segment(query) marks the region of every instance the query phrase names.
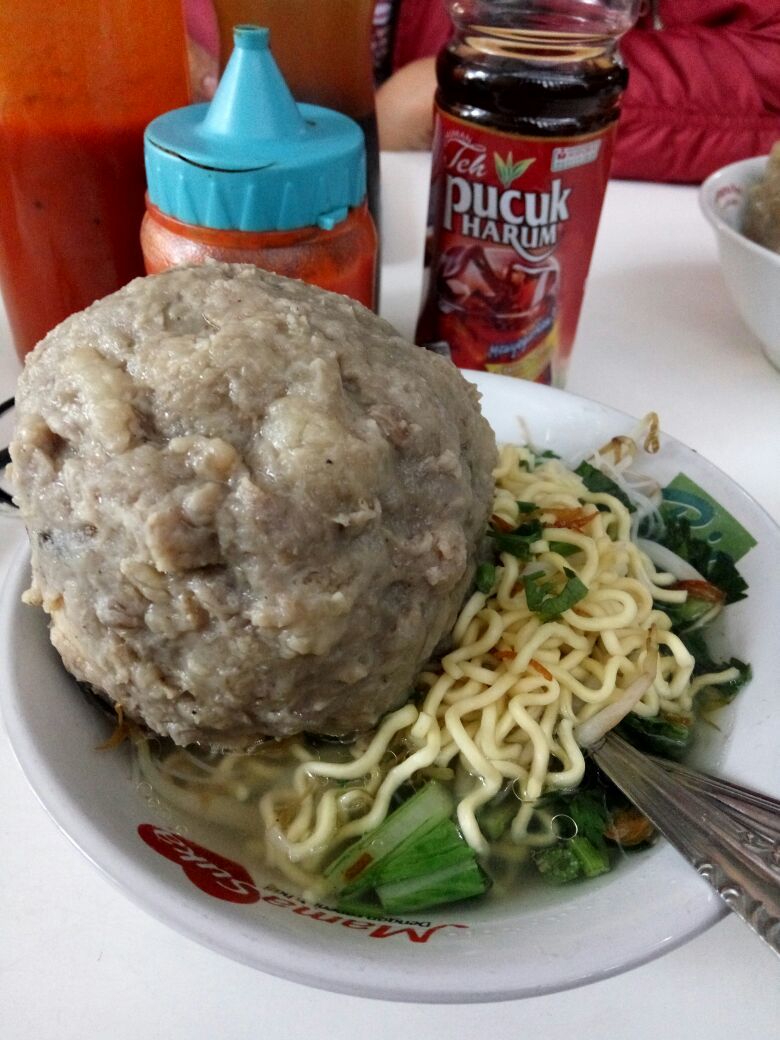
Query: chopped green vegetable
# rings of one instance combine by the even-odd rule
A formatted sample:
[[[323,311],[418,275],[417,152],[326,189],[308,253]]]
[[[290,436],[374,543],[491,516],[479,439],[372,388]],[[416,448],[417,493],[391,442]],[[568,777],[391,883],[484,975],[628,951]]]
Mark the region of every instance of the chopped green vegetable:
[[[500,552],[506,552],[523,560],[528,560],[530,556],[530,545],[542,536],[542,527],[539,520],[531,520],[521,524],[511,532],[504,532],[498,531],[491,527],[488,533],[495,543],[496,549]]]
[[[668,517],[666,521],[664,535],[657,541],[691,564],[705,579],[725,593],[725,603],[729,604],[745,598],[748,585],[739,573],[731,556],[724,552],[713,548],[693,535],[690,522],[684,517]]]
[[[562,796],[560,800],[563,805],[562,812],[572,818],[577,826],[577,834],[586,838],[596,847],[604,846],[604,832],[610,821],[610,814],[608,810],[602,792],[580,788],[569,796]]]
[[[535,454],[537,458],[546,459],[560,459],[561,456],[549,448],[539,453]]]
[[[400,843],[396,850],[366,869],[355,882],[345,886],[339,894],[339,908],[343,909],[354,906],[357,899],[365,900],[373,889],[378,889],[380,885],[389,885],[415,878],[424,878],[464,862],[474,862],[474,853],[455,824],[450,820],[442,820],[432,827],[420,827],[404,841]]]
[[[733,679],[725,683],[721,683],[716,687],[713,688],[723,703],[729,703],[734,697],[752,678],[752,669],[751,665],[736,658],[730,658],[725,664],[725,668],[736,668],[739,674]],[[699,694],[700,697],[704,691],[703,689]]]
[[[574,472],[579,475],[588,490],[596,495],[602,493],[611,495],[617,499],[631,512],[635,512],[635,507],[625,492],[610,478],[600,470],[587,461],[583,460]]]
[[[498,532],[490,530],[490,536],[494,539],[496,548],[498,552],[506,552],[524,561],[530,559],[530,544],[529,540],[510,533]]]
[[[519,512],[523,514],[530,513],[535,511],[539,508],[535,503],[521,500],[517,500],[516,504],[517,504]]]
[[[708,710],[731,702],[736,694],[753,678],[751,665],[733,657],[726,661],[718,662],[712,658],[701,630],[682,634],[681,639],[694,658],[695,662],[693,676],[722,672],[727,669],[735,668],[739,674],[728,682],[703,688],[697,695],[697,709]]]
[[[688,749],[692,739],[692,727],[678,722],[673,722],[661,716],[651,717],[643,717],[631,712],[617,727],[617,731],[627,740],[641,750],[664,757],[674,759],[681,759]]]
[[[512,794],[491,800],[477,812],[476,817],[481,831],[489,841],[495,841],[502,837],[509,827],[520,806],[519,800]]]
[[[546,572],[542,570],[531,572],[523,577],[523,581],[529,608],[535,610],[539,608],[544,598],[546,585],[542,583],[542,579],[546,578]]]
[[[675,633],[681,635],[693,626],[713,610],[714,604],[712,599],[699,598],[689,591],[686,601],[682,603],[663,603],[662,608],[672,621],[672,628]]]
[[[603,839],[600,846],[594,845],[588,838],[579,835],[567,842],[579,861],[582,873],[585,877],[590,878],[598,876],[609,871],[611,867],[608,853]]]
[[[453,808],[453,798],[449,791],[440,784],[431,781],[385,818],[379,826],[345,849],[325,870],[325,876],[338,892],[345,889],[356,890],[368,886],[377,864],[410,836],[422,828],[426,831],[451,815]]]
[[[377,894],[384,910],[390,913],[407,913],[430,908],[442,904],[482,895],[489,887],[490,881],[473,856],[468,860],[456,863],[428,874],[377,886]]]
[[[697,630],[692,632],[681,633],[681,638],[688,651],[692,654],[695,662],[693,676],[722,672],[727,669],[735,668],[739,674],[728,682],[700,690],[697,696],[697,708],[707,710],[730,702],[734,697],[752,678],[752,670],[749,664],[733,657],[726,661],[716,662],[712,657],[702,632]]]
[[[483,563],[478,566],[475,577],[475,583],[477,590],[488,596],[492,591],[496,581],[496,566],[490,563]]]
[[[450,795],[433,780],[391,813],[379,827],[351,846],[326,871],[326,877],[336,878],[339,909],[345,912],[370,914],[379,908],[391,912],[409,912],[482,894],[491,883],[477,863],[475,854],[451,818],[452,802]]]
[[[546,879],[559,883],[568,883],[582,876],[581,862],[567,843],[559,843],[534,852],[533,860],[538,870]]]
[[[565,568],[566,581],[560,591],[556,592],[554,580],[548,579],[544,572],[540,571],[524,576],[523,581],[529,609],[540,616],[543,622],[547,622],[561,615],[565,610],[569,609],[586,596],[588,589],[572,570]]]
[[[533,859],[538,870],[546,879],[558,883],[568,883],[583,877],[592,878],[610,871],[611,865],[606,845],[602,842],[601,847],[596,846],[587,838],[579,835],[575,837],[538,851],[534,854]]]
[[[423,875],[474,858],[474,852],[464,839],[455,823],[450,819],[443,819],[429,829],[421,828],[376,865],[376,885],[385,884]]]
[[[553,541],[549,541],[549,547],[550,551],[558,554],[564,557],[568,557],[582,551],[580,547],[569,542]]]
[[[366,892],[374,887],[381,879],[396,880],[391,866],[397,853],[401,855],[401,871],[403,876],[407,876],[403,866],[404,858],[411,852],[413,856],[417,847],[427,850],[429,856],[433,855],[432,850],[438,850],[436,841],[431,845],[428,837],[438,829],[441,824],[451,824],[450,820],[435,816],[432,820],[427,820],[417,827],[390,852],[370,862],[365,858],[365,852],[357,862],[357,866],[349,879],[344,882],[340,890],[340,897],[345,897],[360,892]],[[388,877],[385,869],[389,864],[390,873]]]
[[[739,673],[735,678],[725,683],[705,686],[698,691],[696,698],[696,707],[698,712],[704,714],[730,703],[736,695],[752,678],[752,670],[750,665],[733,658],[723,666],[727,668],[735,667]]]
[[[373,889],[361,889],[360,891],[343,894],[338,899],[337,908],[341,913],[356,916],[373,917],[385,913]]]
[[[718,662],[712,657],[705,640],[703,632],[697,631],[682,634],[681,638],[686,648],[694,658],[695,662],[693,676],[722,671],[732,667],[737,668],[740,673],[740,678],[731,681],[736,684],[735,693],[751,679],[751,666],[736,658],[732,658],[724,662]]]

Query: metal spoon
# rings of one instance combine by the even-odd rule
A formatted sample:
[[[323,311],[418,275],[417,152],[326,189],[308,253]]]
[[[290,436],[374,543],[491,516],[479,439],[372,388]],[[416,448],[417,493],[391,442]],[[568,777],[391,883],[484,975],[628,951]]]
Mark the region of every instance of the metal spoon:
[[[710,884],[727,906],[747,923],[776,953],[780,954],[780,801],[738,785],[638,751],[613,731],[589,748],[590,755],[603,771]]]

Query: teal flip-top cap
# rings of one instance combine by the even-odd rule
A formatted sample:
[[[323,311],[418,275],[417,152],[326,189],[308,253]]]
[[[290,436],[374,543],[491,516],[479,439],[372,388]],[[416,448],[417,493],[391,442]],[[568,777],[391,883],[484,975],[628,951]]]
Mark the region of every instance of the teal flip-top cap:
[[[153,120],[145,131],[144,145],[149,200],[165,214],[190,224],[211,228],[249,231],[288,230],[309,226],[332,227],[346,217],[349,209],[363,202],[366,194],[365,144],[361,128],[346,115],[324,108],[295,102],[270,51],[268,29],[244,24],[234,29],[234,49],[212,102],[173,110]]]

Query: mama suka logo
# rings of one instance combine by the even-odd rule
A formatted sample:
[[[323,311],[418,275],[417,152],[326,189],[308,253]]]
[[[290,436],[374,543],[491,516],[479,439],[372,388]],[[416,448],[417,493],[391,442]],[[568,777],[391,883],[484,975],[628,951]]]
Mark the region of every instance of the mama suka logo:
[[[173,831],[148,823],[141,823],[137,829],[138,835],[147,845],[161,856],[179,866],[191,883],[208,895],[227,902],[242,904],[265,903],[324,924],[361,931],[367,938],[380,939],[397,936],[416,944],[425,944],[433,937],[445,933],[450,937],[460,934],[459,930],[468,930],[469,926],[461,923],[406,922],[395,918],[353,918],[345,914],[341,914],[322,904],[313,905],[270,886],[260,889],[244,866]]]
[[[485,147],[472,144],[467,148],[463,142],[458,142],[459,147],[451,151],[445,169],[442,226],[448,231],[481,241],[510,246],[523,258],[536,263],[552,254],[558,242],[562,225],[570,218],[569,203],[572,188],[564,188],[559,177],[551,181],[549,191],[523,191],[512,186],[535,161],[534,157],[515,160],[511,151],[504,156],[493,152],[495,171],[501,186],[474,179],[485,174]]]

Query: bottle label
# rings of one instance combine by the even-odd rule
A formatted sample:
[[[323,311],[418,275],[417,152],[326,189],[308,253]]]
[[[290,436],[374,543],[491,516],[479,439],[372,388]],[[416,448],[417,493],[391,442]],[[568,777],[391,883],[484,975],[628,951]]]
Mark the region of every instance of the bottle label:
[[[417,342],[450,357],[461,368],[499,372],[545,383],[561,382],[573,341],[610,165],[615,125],[588,135],[551,138],[515,135],[476,125],[449,115],[436,106],[428,254],[428,290],[417,332]]]

